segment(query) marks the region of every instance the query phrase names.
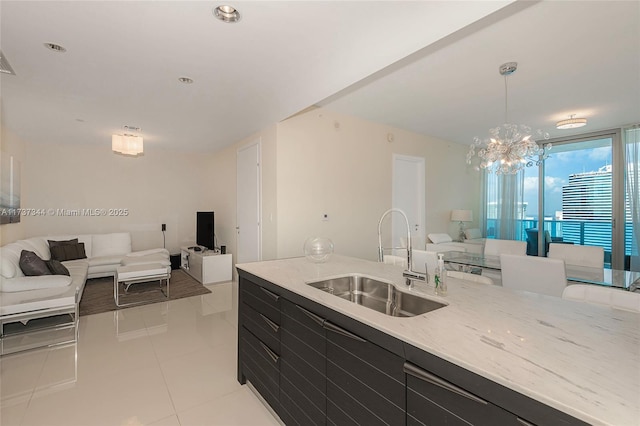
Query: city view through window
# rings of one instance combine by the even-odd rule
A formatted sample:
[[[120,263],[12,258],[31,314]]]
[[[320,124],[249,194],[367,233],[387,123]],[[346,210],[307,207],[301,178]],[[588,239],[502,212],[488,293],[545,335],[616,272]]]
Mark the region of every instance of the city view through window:
[[[507,177],[487,173],[484,198],[484,231],[487,238],[514,239],[527,241],[527,254],[546,256],[551,242],[603,247],[605,254],[605,267],[614,267],[618,269],[640,270],[636,234],[640,222],[636,212],[632,212],[632,204],[638,205],[640,194],[637,184],[638,150],[640,131],[636,127],[625,130],[624,139],[614,132],[603,132],[597,136],[554,142],[549,158],[545,160],[542,177],[537,166],[526,168],[519,175]],[[538,244],[538,237],[544,237],[544,244]],[[546,252],[537,253],[542,246]],[[543,202],[542,213],[538,207]],[[615,220],[621,222],[614,227]]]
[[[550,233],[546,236],[554,240],[583,245],[602,246],[605,251],[605,263],[611,263],[613,206],[612,191],[612,140],[608,138],[554,146],[550,157],[545,161],[544,176],[544,230]],[[522,239],[527,240],[526,229],[539,227],[538,199],[539,183],[539,172],[537,166],[525,169],[522,217]],[[628,198],[625,193],[627,224],[625,231],[625,253],[627,257],[631,252],[632,231]]]

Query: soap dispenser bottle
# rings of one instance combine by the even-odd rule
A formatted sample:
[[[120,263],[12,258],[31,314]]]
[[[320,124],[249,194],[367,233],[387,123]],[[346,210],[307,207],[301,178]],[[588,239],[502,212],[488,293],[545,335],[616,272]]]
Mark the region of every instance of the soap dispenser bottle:
[[[444,266],[443,254],[438,254],[438,260],[434,278],[435,284],[435,295],[445,296],[447,293],[447,272]]]

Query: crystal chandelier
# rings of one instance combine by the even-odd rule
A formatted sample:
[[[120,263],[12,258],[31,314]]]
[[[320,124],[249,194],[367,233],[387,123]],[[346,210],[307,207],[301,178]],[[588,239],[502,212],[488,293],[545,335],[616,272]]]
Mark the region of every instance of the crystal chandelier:
[[[551,143],[547,143],[543,147],[538,144],[535,139],[549,139],[549,134],[541,130],[532,131],[529,126],[518,124],[510,124],[508,120],[508,96],[507,77],[517,70],[517,62],[509,62],[500,66],[499,71],[505,80],[505,122],[502,126],[489,129],[490,136],[483,139],[474,136],[473,142],[467,154],[467,164],[471,164],[477,149],[477,156],[480,161],[479,167],[497,175],[508,174],[514,174],[526,167],[530,167],[534,165],[540,165],[542,161],[548,157]]]

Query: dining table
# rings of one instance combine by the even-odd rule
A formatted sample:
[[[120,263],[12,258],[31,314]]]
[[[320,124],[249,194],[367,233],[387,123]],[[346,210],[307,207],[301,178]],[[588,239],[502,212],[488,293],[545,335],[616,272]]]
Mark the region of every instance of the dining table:
[[[606,286],[624,289],[630,291],[640,291],[640,271],[632,271],[604,268],[599,268],[570,265],[565,265],[567,281],[571,283],[579,283]],[[492,255],[481,255],[474,253],[455,251],[443,252],[443,258],[446,265],[451,269],[455,269],[465,272],[478,273],[483,270],[496,271],[501,271],[500,257]]]

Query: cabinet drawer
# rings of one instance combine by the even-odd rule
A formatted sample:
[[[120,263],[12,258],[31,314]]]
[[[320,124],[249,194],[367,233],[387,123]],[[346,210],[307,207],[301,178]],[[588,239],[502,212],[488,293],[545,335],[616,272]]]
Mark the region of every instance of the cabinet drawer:
[[[246,279],[241,279],[240,283],[241,295],[241,301],[245,303],[277,324],[280,325],[280,308],[279,304],[280,300],[280,296]]]
[[[387,424],[391,425],[404,424],[406,419],[405,410],[405,379],[403,369],[404,360],[388,351],[327,321],[325,325],[327,332],[327,408],[328,422],[343,424],[345,415],[354,419],[359,423],[370,425],[379,424]]]
[[[470,424],[475,425],[516,425],[516,416],[492,404],[462,390],[444,381],[436,384],[428,379],[421,379],[408,374],[407,379],[407,425],[420,425],[435,426],[444,424],[466,426]]]
[[[280,396],[283,412],[281,418],[288,425],[326,425],[326,382],[325,333],[322,326],[325,319],[283,298],[281,305],[282,311],[281,346],[281,383]]]
[[[279,407],[280,357],[250,332],[250,331],[243,327],[241,332],[242,348],[243,352],[241,358],[243,372],[245,376],[272,407],[278,413]]]
[[[247,304],[243,303],[241,307],[242,325],[250,331],[260,340],[269,346],[276,354],[280,354],[280,326],[270,319],[265,315],[260,313]]]

